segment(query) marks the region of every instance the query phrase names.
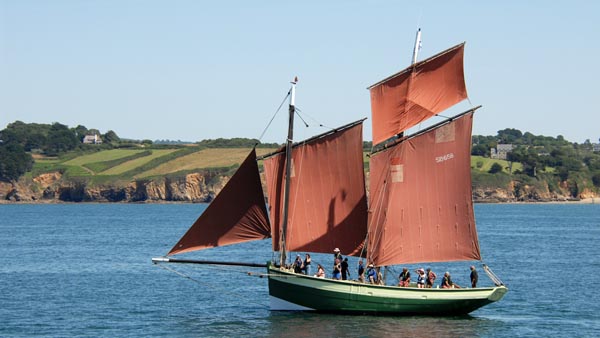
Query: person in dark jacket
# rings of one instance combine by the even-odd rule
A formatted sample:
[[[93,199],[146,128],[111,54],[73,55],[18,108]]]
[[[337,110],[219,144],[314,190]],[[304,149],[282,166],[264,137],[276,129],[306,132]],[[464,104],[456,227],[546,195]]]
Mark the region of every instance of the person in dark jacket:
[[[471,266],[470,269],[471,271],[470,276],[471,284],[472,288],[476,288],[476,287],[478,280],[478,273],[476,269],[475,270],[475,266]]]
[[[347,279],[350,275],[350,273],[348,269],[349,265],[348,262],[348,258],[344,258],[344,259],[341,264],[341,268],[342,280],[347,280]]]

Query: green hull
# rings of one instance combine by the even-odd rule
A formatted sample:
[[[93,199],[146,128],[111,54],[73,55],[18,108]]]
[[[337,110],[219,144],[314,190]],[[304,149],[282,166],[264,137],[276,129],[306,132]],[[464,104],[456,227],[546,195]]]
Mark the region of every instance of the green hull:
[[[433,315],[450,316],[467,314],[483,306],[501,299],[508,290],[505,286],[485,288],[463,289],[422,289],[410,287],[406,288],[365,284],[352,281],[339,281],[302,275],[272,267],[268,267],[269,291],[272,310],[300,310],[324,312],[373,314],[406,315]]]

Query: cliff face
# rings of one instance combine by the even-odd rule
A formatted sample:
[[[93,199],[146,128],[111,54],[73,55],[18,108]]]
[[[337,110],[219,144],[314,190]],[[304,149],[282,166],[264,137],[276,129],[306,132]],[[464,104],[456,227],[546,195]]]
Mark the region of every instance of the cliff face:
[[[557,202],[572,201],[581,199],[598,198],[600,196],[594,192],[587,189],[583,190],[575,196],[573,196],[568,186],[560,184],[557,190],[552,191],[545,182],[536,186],[526,184],[516,181],[511,181],[507,187],[491,188],[473,187],[473,200],[480,203],[525,202]]]
[[[211,202],[220,191],[229,177],[210,177],[211,184],[207,184],[207,177],[200,173],[193,173],[180,178],[163,178],[155,180],[136,180],[123,185],[91,186],[83,181],[69,181],[62,178],[61,174],[57,173],[45,174],[28,181],[23,179],[14,183],[0,182],[0,200],[15,202],[150,202],[169,201],[192,202]]]
[[[141,179],[119,185],[91,186],[83,181],[77,181],[65,180],[59,172],[40,175],[30,180],[22,179],[14,183],[0,182],[0,202],[156,202],[165,201],[188,202],[211,202],[222,189],[230,177],[224,176],[207,176],[201,173],[193,173],[177,178],[162,178],[154,180]],[[551,192],[547,184],[528,185],[512,180],[506,187],[497,187],[491,188],[473,187],[473,198],[475,202],[501,202],[539,202],[566,201],[600,197],[595,192],[584,189],[573,198],[567,185],[561,185]]]

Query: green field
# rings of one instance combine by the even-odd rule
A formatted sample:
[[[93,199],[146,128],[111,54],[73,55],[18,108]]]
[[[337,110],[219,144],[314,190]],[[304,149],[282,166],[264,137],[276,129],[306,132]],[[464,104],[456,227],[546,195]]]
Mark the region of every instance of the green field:
[[[120,149],[106,150],[78,156],[74,154],[66,159],[48,159],[40,158],[36,159],[31,175],[34,177],[42,173],[59,171],[68,177],[86,177],[93,178],[95,182],[107,182],[113,180],[129,180],[136,178],[164,175],[177,172],[215,168],[226,168],[240,164],[249,153],[250,148],[218,148],[204,149],[191,147],[187,148],[178,147],[169,149]],[[260,156],[269,153],[276,149],[258,148],[256,153]]]
[[[180,157],[165,163],[161,164],[156,167],[136,175],[136,177],[145,177],[163,175],[180,171],[186,171],[196,169],[229,167],[233,165],[240,164],[250,152],[250,148],[209,148]],[[256,149],[257,157],[274,151],[276,149],[262,148]]]
[[[70,160],[62,163],[65,165],[81,166],[85,164],[107,161],[113,160],[125,157],[130,156],[137,153],[143,152],[145,150],[129,149],[115,149],[111,150],[107,150],[94,153],[86,155],[76,157]]]
[[[131,170],[132,170],[145,164],[156,158],[175,152],[178,149],[161,149],[159,150],[153,150],[151,155],[129,161],[101,172],[102,175],[119,175]]]
[[[65,175],[69,177],[95,177],[94,181],[102,181],[119,180],[128,181],[134,178],[142,178],[167,175],[180,172],[216,168],[228,168],[240,164],[249,153],[250,148],[212,148],[204,149],[197,147],[183,148],[179,147],[167,149],[120,149],[106,150],[74,157],[65,160],[37,158],[32,171],[33,177],[45,172],[61,171]],[[486,174],[494,163],[498,163],[503,167],[503,171],[508,173],[509,161],[494,159],[477,156],[471,156],[471,165],[472,169]],[[257,155],[260,156],[275,151],[275,148],[257,148]],[[521,163],[513,163],[512,171],[523,170]],[[368,157],[365,155],[365,167],[368,171]],[[552,169],[547,167],[547,171]]]
[[[497,163],[501,165],[504,173],[509,173],[510,162],[506,161],[507,160],[494,159],[478,156],[471,156],[471,168],[484,172],[488,172],[493,164]],[[512,171],[518,170],[522,170],[522,164],[513,162],[512,167]]]

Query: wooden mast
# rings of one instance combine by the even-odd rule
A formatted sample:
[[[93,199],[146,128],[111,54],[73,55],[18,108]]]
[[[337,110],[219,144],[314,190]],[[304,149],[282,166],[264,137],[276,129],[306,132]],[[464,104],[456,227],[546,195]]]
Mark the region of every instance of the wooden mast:
[[[292,165],[292,161],[293,131],[295,108],[295,88],[298,80],[296,76],[293,82],[290,91],[289,113],[288,132],[286,146],[286,160],[285,164],[286,168],[283,209],[283,216],[280,240],[280,266],[285,266],[286,258],[286,239],[288,222],[289,200],[289,195]]]

